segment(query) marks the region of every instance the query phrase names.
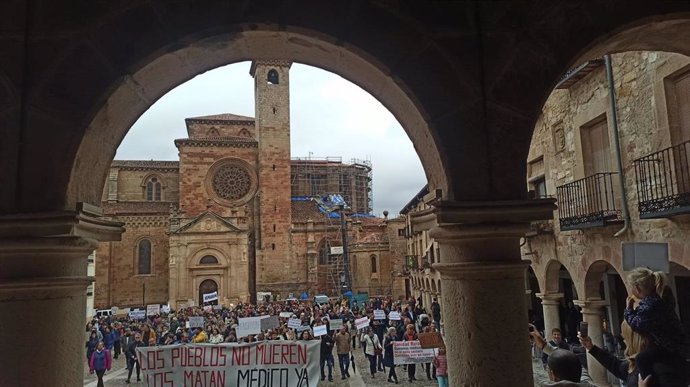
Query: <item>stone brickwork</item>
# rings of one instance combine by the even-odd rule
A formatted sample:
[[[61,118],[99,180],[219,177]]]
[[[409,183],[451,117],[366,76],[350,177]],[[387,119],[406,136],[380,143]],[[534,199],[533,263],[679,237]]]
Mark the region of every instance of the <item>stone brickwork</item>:
[[[630,52],[613,55],[613,74],[617,100],[620,137],[625,183],[632,222],[630,231],[617,238],[613,235],[622,228],[622,224],[571,231],[560,231],[558,210],[554,215],[555,221],[545,227],[546,232],[537,230],[528,237],[523,252],[525,258],[530,259],[542,293],[558,293],[558,270],[553,268],[563,265],[571,276],[579,299],[599,298],[599,281],[606,269],[612,268],[623,277],[621,242],[668,242],[672,275],[690,275],[690,223],[687,216],[648,220],[640,219],[638,208],[638,186],[633,160],[671,146],[667,97],[668,77],[690,66],[690,59],[677,54],[650,52]],[[615,170],[615,149],[605,67],[601,65],[566,90],[554,90],[544,106],[542,114],[535,128],[527,164],[543,157],[547,191],[548,195],[556,195],[556,187],[584,177],[581,127],[603,115],[607,119],[611,164]]]

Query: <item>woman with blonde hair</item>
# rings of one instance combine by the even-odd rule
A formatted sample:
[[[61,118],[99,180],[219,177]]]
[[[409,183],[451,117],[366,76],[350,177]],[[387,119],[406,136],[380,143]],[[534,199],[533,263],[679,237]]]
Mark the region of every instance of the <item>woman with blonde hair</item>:
[[[679,318],[675,312],[675,301],[670,290],[666,276],[663,272],[654,272],[647,268],[640,267],[632,270],[628,276],[628,281],[632,288],[633,297],[628,297],[628,305],[624,312],[625,322],[637,333],[643,335],[648,339],[646,349],[638,353],[636,357],[636,364],[643,379],[654,374],[653,369],[654,364],[661,363],[684,370],[687,366],[686,360],[690,355],[690,345]],[[636,298],[639,302],[635,308]]]

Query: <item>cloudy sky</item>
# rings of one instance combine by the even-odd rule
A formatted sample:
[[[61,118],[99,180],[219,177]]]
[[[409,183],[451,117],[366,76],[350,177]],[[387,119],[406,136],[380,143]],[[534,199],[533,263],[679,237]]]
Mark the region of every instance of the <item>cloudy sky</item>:
[[[353,159],[370,159],[373,164],[373,197],[374,213],[379,215],[386,209],[394,216],[427,182],[419,159],[408,137],[392,114],[364,90],[335,74],[310,66],[294,64],[290,72],[291,124],[291,157],[342,157],[344,162]],[[116,159],[135,159],[178,160],[177,150],[173,143],[174,139],[187,137],[184,119],[188,117],[225,113],[254,116],[253,78],[249,74],[250,62],[242,62],[206,72],[179,86],[161,98],[135,123],[118,149]]]

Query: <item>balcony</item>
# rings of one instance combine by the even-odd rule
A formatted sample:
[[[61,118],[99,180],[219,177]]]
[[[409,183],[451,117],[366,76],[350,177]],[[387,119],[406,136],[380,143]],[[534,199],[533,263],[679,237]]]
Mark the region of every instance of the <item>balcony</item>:
[[[663,218],[681,214],[690,213],[690,141],[688,141],[645,156],[634,161],[637,185],[638,199],[638,206],[641,219]]]
[[[611,224],[622,222],[621,213],[619,204],[620,196],[617,191],[617,185],[614,186],[613,181],[617,173],[598,173],[582,179],[557,187],[557,196],[558,200],[560,228],[562,231],[583,229],[595,227],[601,227]]]

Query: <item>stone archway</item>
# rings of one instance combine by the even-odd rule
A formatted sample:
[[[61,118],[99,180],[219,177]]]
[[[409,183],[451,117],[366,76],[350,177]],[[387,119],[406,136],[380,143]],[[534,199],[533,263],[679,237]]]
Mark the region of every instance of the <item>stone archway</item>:
[[[218,300],[209,302],[205,304],[203,300],[203,295],[209,293],[218,292],[218,284],[214,280],[210,279],[206,279],[201,282],[199,286],[198,293],[199,305],[218,305]]]

